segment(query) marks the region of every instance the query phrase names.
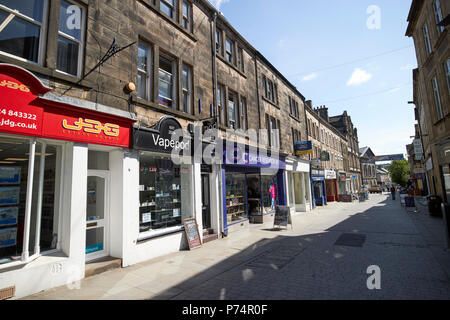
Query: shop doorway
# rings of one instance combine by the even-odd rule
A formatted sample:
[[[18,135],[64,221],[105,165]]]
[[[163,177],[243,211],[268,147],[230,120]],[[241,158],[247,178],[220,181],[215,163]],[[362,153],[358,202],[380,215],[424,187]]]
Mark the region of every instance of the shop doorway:
[[[203,174],[201,175],[202,187],[202,215],[203,229],[210,229],[211,227],[211,215],[210,194],[210,181],[209,174]]]
[[[87,185],[86,221],[86,262],[109,255],[109,248],[108,244],[109,234],[109,203],[110,197],[109,192],[109,184],[110,178],[109,171],[95,170],[88,170]]]

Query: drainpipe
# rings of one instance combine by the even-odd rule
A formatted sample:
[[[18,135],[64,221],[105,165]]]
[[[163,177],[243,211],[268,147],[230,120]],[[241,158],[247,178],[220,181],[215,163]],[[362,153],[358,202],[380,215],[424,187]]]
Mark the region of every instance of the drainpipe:
[[[257,99],[257,105],[259,121],[258,122],[258,130],[261,130],[262,126],[261,125],[261,116],[260,103],[259,84],[259,78],[257,66],[257,55],[258,54],[254,53],[255,61],[255,74]],[[258,145],[259,143],[259,138],[258,140]],[[259,132],[258,133],[259,135]]]
[[[217,12],[216,10],[213,14],[212,28],[211,40],[212,56],[212,60],[213,82],[213,92],[214,116],[218,119],[217,90],[217,57],[215,44],[216,42],[215,40],[216,32]]]

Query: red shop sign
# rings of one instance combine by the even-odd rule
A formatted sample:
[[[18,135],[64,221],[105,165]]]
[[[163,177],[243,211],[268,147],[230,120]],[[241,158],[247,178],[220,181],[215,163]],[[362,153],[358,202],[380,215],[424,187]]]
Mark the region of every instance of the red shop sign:
[[[4,132],[78,142],[98,144],[130,148],[130,130],[133,120],[110,115],[44,99],[40,97],[51,90],[43,85],[38,78],[26,70],[12,65],[0,64],[0,132]]]

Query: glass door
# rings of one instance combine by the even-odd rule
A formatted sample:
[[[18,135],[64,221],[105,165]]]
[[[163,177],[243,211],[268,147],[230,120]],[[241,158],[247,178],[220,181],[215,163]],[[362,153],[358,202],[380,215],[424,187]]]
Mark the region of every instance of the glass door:
[[[109,225],[108,221],[109,215],[109,172],[89,170],[87,180],[87,196],[86,219],[86,261],[87,261],[109,255],[107,238],[108,240]]]

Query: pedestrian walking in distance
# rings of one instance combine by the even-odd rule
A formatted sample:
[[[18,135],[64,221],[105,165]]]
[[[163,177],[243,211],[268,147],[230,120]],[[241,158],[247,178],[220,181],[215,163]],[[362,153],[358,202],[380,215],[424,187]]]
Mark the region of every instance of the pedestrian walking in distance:
[[[390,190],[392,195],[392,200],[395,200],[396,192],[396,190],[394,186],[392,186]]]

